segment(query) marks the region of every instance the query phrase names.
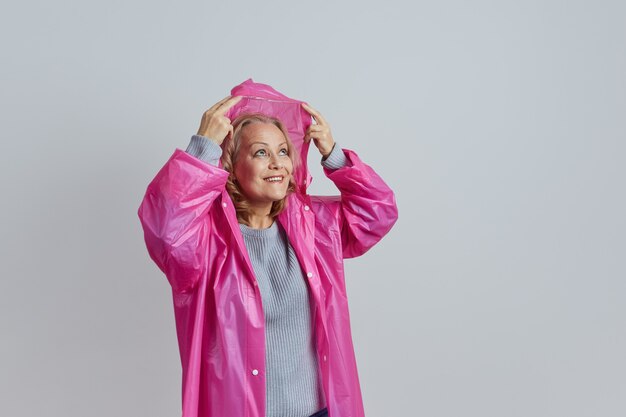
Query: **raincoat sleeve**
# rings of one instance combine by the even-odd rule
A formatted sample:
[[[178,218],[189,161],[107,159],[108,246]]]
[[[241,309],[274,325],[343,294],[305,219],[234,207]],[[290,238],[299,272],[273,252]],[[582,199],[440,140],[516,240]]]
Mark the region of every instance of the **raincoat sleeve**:
[[[185,292],[193,288],[197,282],[206,262],[210,227],[210,220],[208,214],[215,200],[219,198],[225,188],[228,172],[177,148],[174,153],[149,184],[138,213],[144,232],[144,236],[149,254],[160,269],[164,272],[174,291]]]
[[[324,173],[336,186],[340,192],[340,197],[330,198],[336,200],[339,206],[337,210],[344,258],[352,258],[362,255],[372,247],[392,228],[398,217],[398,212],[394,193],[376,172],[362,161],[352,150],[342,149],[347,160],[344,167],[336,169],[331,169],[325,166]]]

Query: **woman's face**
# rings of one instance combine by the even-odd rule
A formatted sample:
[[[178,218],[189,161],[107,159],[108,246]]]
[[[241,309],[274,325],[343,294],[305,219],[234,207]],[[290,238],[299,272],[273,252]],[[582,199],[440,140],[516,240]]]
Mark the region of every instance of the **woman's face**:
[[[273,124],[256,122],[245,126],[242,131],[241,141],[234,167],[234,174],[241,191],[251,206],[262,207],[267,206],[271,207],[272,202],[285,198],[293,170],[293,164],[289,156],[289,150],[287,141],[279,128]]]

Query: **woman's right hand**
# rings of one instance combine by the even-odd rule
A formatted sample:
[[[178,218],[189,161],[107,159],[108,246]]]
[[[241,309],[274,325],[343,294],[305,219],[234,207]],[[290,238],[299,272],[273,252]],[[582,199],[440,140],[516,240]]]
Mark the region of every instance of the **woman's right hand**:
[[[233,128],[231,121],[225,114],[231,107],[241,100],[242,96],[228,96],[218,102],[205,112],[202,117],[200,126],[197,134],[206,137],[220,145],[228,134],[232,134]]]

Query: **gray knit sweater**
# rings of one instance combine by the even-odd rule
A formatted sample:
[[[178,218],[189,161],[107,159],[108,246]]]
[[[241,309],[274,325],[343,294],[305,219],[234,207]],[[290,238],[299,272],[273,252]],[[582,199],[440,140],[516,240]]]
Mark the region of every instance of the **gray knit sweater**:
[[[254,229],[242,224],[239,225],[251,260],[261,295],[265,320],[266,338],[266,417],[307,417],[326,406],[318,367],[312,321],[312,312],[307,283],[294,251],[283,229],[278,222],[274,222],[268,229]],[[216,166],[221,154],[221,148],[214,142],[202,136],[194,135],[187,149],[188,153]],[[347,161],[339,146],[335,145],[331,153],[322,163],[327,168],[336,169],[346,165]]]

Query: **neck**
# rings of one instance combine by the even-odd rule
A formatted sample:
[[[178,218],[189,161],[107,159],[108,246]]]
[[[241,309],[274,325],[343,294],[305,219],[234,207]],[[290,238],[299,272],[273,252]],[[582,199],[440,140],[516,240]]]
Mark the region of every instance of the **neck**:
[[[251,207],[249,211],[248,217],[249,227],[256,229],[264,229],[268,228],[274,223],[274,219],[268,215],[271,210],[271,205],[268,207]]]

